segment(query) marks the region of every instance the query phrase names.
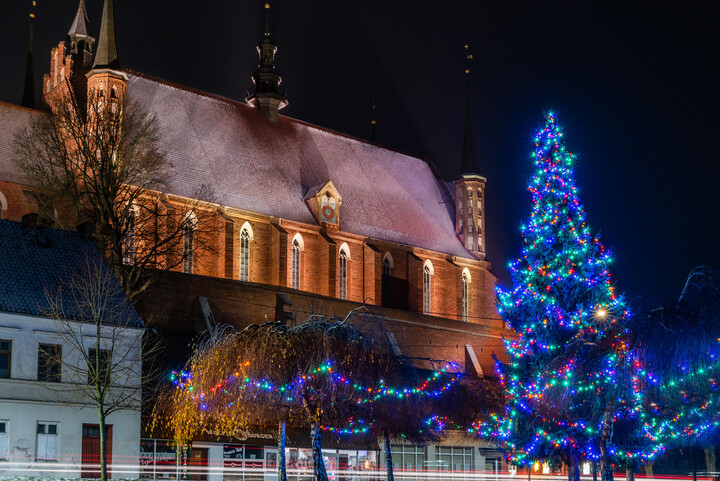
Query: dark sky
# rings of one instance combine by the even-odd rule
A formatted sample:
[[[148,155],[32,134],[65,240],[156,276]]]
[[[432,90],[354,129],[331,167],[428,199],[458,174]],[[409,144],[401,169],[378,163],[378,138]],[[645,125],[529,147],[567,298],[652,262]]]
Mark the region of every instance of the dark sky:
[[[479,172],[487,177],[487,206],[488,256],[502,283],[510,282],[506,264],[520,252],[519,223],[529,214],[530,198],[524,188],[531,173],[531,140],[545,110],[554,109],[565,128],[568,146],[579,155],[576,173],[589,221],[614,253],[618,288],[641,307],[650,300],[676,298],[690,269],[703,263],[720,269],[720,201],[718,196],[720,104],[720,29],[715,28],[715,15],[690,2],[665,6],[662,2],[537,1],[515,2],[344,1],[276,0],[272,2],[270,30],[279,48],[277,62],[290,103],[282,114],[360,137],[370,137],[371,98],[377,98],[377,142],[416,155],[428,155],[448,180],[458,173],[464,118],[464,43],[469,43],[474,56],[472,86],[474,126],[480,160]],[[265,26],[262,1],[116,0],[115,13],[118,49],[122,66],[237,100],[244,99],[256,61],[255,47]],[[27,38],[26,14],[30,0],[5,0],[0,8],[0,39],[3,57],[0,100],[18,103],[21,96]],[[49,67],[50,49],[67,34],[78,0],[38,0],[35,45],[36,84]],[[95,32],[99,31],[101,0],[86,0]]]

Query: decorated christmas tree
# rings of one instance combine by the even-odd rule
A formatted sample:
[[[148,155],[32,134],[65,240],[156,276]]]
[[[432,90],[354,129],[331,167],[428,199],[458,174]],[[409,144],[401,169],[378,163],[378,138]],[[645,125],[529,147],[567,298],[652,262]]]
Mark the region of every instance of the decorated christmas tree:
[[[626,371],[617,367],[627,364],[629,354],[622,340],[627,310],[621,298],[616,295],[609,269],[611,258],[596,235],[591,234],[575,181],[573,167],[575,156],[565,148],[563,132],[551,112],[535,139],[535,149],[532,155],[535,169],[528,188],[532,195],[531,215],[521,226],[522,244],[521,257],[510,265],[513,282],[512,290],[499,290],[499,309],[503,318],[517,333],[517,338],[505,341],[510,362],[497,365],[506,391],[506,412],[497,434],[508,444],[513,462],[528,466],[538,461],[567,462],[572,479],[579,479],[579,460],[610,459],[612,428],[615,421],[630,409],[626,399],[633,397]],[[612,472],[608,461],[603,478],[612,477]]]

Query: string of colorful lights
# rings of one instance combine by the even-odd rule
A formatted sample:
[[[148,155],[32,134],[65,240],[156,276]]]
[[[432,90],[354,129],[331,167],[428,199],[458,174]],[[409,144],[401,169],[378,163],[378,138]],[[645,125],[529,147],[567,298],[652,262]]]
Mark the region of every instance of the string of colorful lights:
[[[505,442],[513,451],[511,458],[515,463],[526,464],[574,450],[587,458],[596,459],[600,456],[598,444],[605,412],[612,405],[612,421],[635,412],[634,398],[604,405],[597,401],[618,393],[621,374],[617,366],[628,357],[627,347],[620,338],[610,338],[620,319],[628,319],[629,313],[623,301],[615,292],[609,270],[612,258],[598,237],[591,235],[578,194],[573,168],[575,157],[564,145],[564,135],[554,115],[549,113],[544,127],[536,135],[533,156],[535,170],[528,187],[532,197],[532,209],[529,219],[521,225],[522,245],[521,256],[509,266],[513,280],[513,290],[498,290],[499,310],[503,318],[518,334],[517,339],[506,340],[509,363],[496,363],[506,392],[506,412],[493,433]],[[488,433],[488,426],[479,425],[470,428],[477,433]],[[599,353],[593,346],[604,345],[610,348]]]

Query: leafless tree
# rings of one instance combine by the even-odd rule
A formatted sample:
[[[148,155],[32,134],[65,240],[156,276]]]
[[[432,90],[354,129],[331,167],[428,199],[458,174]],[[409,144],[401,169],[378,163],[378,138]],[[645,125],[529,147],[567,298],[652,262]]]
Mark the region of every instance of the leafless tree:
[[[147,268],[173,269],[192,261],[199,250],[213,251],[212,193],[208,187],[200,186],[188,199],[163,195],[172,166],[161,149],[156,119],[139,104],[126,102],[124,98],[109,98],[91,90],[87,96],[87,102],[79,103],[71,93],[61,97],[52,104],[52,113],[35,116],[30,125],[15,137],[16,162],[32,188],[36,189],[40,212],[45,219],[60,226],[69,226],[87,223],[93,227],[93,236],[131,300],[146,289],[151,281]]]
[[[47,311],[46,316],[54,320],[60,348],[46,353],[44,364],[38,367],[48,373],[57,373],[59,384],[47,383],[48,388],[56,392],[54,398],[75,405],[91,406],[97,410],[100,442],[100,474],[103,481],[107,479],[107,454],[106,423],[108,416],[119,411],[141,411],[141,388],[153,376],[148,366],[143,366],[143,356],[151,360],[157,351],[158,344],[145,331],[141,320],[131,305],[118,281],[103,260],[96,253],[74,272],[68,272],[66,279],[60,287],[46,290]]]

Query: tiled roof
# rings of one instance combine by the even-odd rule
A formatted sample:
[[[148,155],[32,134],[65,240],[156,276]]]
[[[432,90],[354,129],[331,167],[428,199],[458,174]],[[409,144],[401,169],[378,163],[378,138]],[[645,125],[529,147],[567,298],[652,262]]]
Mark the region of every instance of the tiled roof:
[[[246,104],[192,90],[138,74],[129,73],[128,91],[129,99],[139,102],[157,117],[161,147],[173,166],[168,176],[169,193],[190,197],[201,186],[211,187],[218,202],[227,206],[280,218],[312,224],[317,223],[304,200],[309,188],[332,180],[343,199],[340,215],[342,231],[377,239],[409,245],[466,258],[473,258],[456,235],[453,217],[454,210],[443,186],[423,160],[338,133],[282,116],[277,124],[269,123],[260,112]],[[40,113],[0,102],[0,179],[19,182],[23,179],[12,161],[15,149],[13,143],[14,132]]]
[[[174,167],[169,182],[170,193],[188,196],[201,185],[210,186],[221,204],[258,213],[311,224],[316,222],[304,200],[309,188],[332,180],[343,199],[340,216],[341,230],[372,238],[400,243],[467,258],[472,258],[456,235],[451,214],[454,210],[429,166],[422,160],[366,142],[282,116],[277,124],[269,123],[260,112],[246,104],[202,93],[137,74],[130,73],[127,92],[129,97],[145,106],[157,118],[162,148]]]
[[[99,251],[92,241],[82,238],[77,232],[44,227],[29,227],[20,222],[0,220],[0,311],[38,316],[47,316],[49,309],[46,293],[58,292],[58,288],[74,275],[87,275],[87,265],[96,265],[109,275],[109,269],[102,259]],[[143,327],[142,321],[117,284],[117,297],[111,301],[114,312],[121,312],[119,323],[135,327]],[[62,302],[68,317],[77,320],[86,320],[90,317],[72,301],[67,287],[63,292]]]
[[[0,101],[0,180],[15,182],[22,182],[23,176],[17,167],[14,162],[16,148],[15,147],[15,135],[21,129],[27,126],[33,117],[39,115],[44,115],[39,111],[3,102]]]

